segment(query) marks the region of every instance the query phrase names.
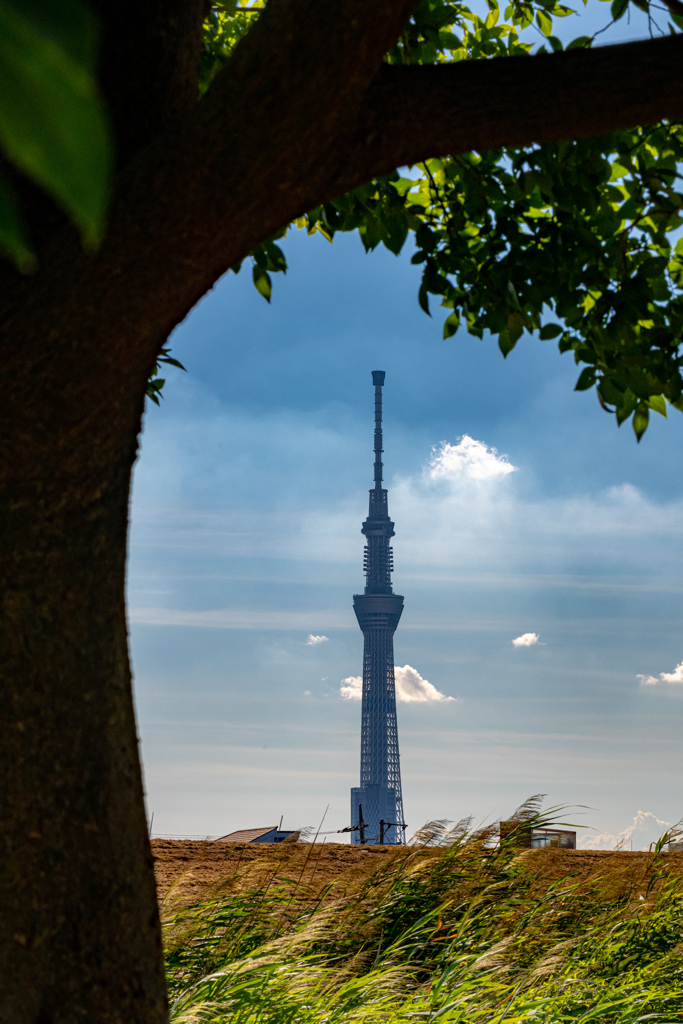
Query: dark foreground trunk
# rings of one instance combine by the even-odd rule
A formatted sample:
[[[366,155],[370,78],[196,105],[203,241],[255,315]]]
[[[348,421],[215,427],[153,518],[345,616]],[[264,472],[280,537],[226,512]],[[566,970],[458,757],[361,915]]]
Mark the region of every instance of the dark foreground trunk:
[[[0,1022],[6,1024],[158,1024],[167,1019],[158,916],[145,817],[128,659],[124,599],[124,578],[129,482],[142,397],[130,396],[126,411],[114,405],[91,418],[87,406],[75,418],[67,400],[56,404],[57,389],[37,389],[43,414],[30,396],[30,380],[23,376],[4,397],[3,436],[12,442],[4,449],[1,536],[1,578],[4,625],[1,639],[0,850]],[[67,363],[64,393],[77,371]]]

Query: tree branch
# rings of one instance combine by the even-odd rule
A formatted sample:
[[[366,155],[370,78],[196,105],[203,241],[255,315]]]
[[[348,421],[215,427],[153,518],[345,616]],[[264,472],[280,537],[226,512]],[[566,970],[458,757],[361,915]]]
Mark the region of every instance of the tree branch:
[[[653,40],[529,57],[500,58],[433,66],[405,67],[385,65],[369,91],[366,119],[362,127],[366,147],[357,157],[369,170],[357,170],[359,176],[389,172],[393,168],[434,156],[583,137],[660,121],[683,119],[683,34]]]
[[[380,64],[387,45],[386,23],[378,21],[379,8],[394,7],[390,0],[337,2],[334,19],[323,0],[281,0],[269,7],[212,90],[179,131],[167,135],[153,151],[146,152],[123,187],[111,236],[112,246],[135,239],[134,252],[143,262],[142,279],[153,295],[159,260],[165,266],[163,318],[183,301],[196,301],[229,266],[249,253],[254,246],[301,213],[398,166],[438,155],[586,136],[683,116],[683,36],[533,57],[492,59],[426,67],[399,67]],[[302,34],[291,26],[294,10],[308,7],[311,21]],[[340,16],[337,47],[322,45]],[[364,89],[373,60],[379,71]],[[347,28],[354,12],[358,35]]]

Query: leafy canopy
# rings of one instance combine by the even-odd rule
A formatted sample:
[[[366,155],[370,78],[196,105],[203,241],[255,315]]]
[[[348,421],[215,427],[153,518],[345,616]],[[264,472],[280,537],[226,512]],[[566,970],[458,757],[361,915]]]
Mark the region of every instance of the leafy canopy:
[[[403,168],[310,211],[254,250],[250,258],[255,288],[270,302],[273,273],[287,271],[286,259],[277,241],[294,227],[332,239],[337,231],[357,231],[367,252],[381,244],[397,255],[410,239],[416,248],[411,260],[423,268],[418,300],[430,316],[435,297],[445,311],[444,338],[451,338],[461,326],[474,336],[494,335],[505,357],[525,332],[557,342],[561,352],[571,351],[580,370],[576,390],[595,387],[599,401],[621,423],[630,418],[639,440],[648,425],[650,409],[666,416],[667,403],[683,411],[683,191],[683,126],[666,122],[588,139],[430,159],[417,167]],[[77,0],[0,0],[0,148],[11,165],[47,190],[77,224],[87,244],[94,244],[103,234],[112,149],[95,77],[96,30],[90,12]],[[552,0],[514,0],[503,10],[497,0],[486,0],[479,13],[464,3],[423,0],[386,60],[392,64],[430,64],[562,50],[554,22],[577,13],[574,8]],[[265,6],[265,0],[217,0],[206,18],[198,91],[201,96]],[[35,269],[35,255],[9,180],[0,178],[0,248],[24,273]],[[624,18],[632,4],[655,18],[647,0],[613,0],[608,12],[612,22]],[[158,363],[147,393],[157,402],[163,386]],[[683,30],[683,16],[668,12],[667,31]],[[595,38],[583,35],[568,46],[590,48]],[[160,362],[173,362],[165,349]]]
[[[418,302],[430,316],[430,296],[436,296],[445,310],[444,338],[452,337],[461,326],[476,337],[493,334],[506,357],[525,331],[558,343],[561,352],[572,351],[580,370],[576,390],[595,388],[603,408],[615,414],[618,425],[630,417],[639,440],[648,425],[650,409],[666,415],[667,402],[683,411],[683,263],[681,167],[683,160],[683,125],[664,124],[587,139],[434,159],[374,181],[299,218],[295,226],[333,238],[337,231],[357,231],[367,252],[381,244],[397,255],[410,237],[417,248],[411,260],[423,268]],[[530,54],[563,48],[554,31],[554,19],[574,15],[574,9],[551,0],[511,3],[503,12],[497,0],[488,0],[485,18],[463,3],[423,0],[402,37],[387,58],[388,63],[427,64]],[[261,5],[215,7],[207,20],[205,68],[218,69]],[[254,286],[270,302],[272,272],[286,271],[286,260],[276,240],[286,234],[286,228],[251,254]],[[614,0],[609,13],[615,21],[627,14],[629,0]],[[590,47],[594,37],[579,36],[567,48]],[[683,28],[683,18],[672,12],[668,31]],[[648,11],[646,0],[637,0],[636,6]]]

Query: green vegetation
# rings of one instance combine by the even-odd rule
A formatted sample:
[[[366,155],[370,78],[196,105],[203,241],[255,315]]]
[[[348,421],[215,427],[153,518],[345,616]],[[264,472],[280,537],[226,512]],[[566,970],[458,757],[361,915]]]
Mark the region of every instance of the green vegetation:
[[[590,138],[429,159],[401,174],[397,171],[316,208],[289,226],[321,233],[331,241],[337,232],[357,231],[367,252],[381,244],[397,255],[408,239],[416,248],[411,261],[423,268],[418,301],[430,316],[430,294],[445,308],[444,338],[451,338],[462,325],[474,337],[494,336],[506,357],[525,332],[556,342],[561,352],[572,352],[580,371],[575,390],[595,388],[600,404],[621,423],[630,419],[639,441],[648,426],[650,410],[666,416],[667,403],[683,411],[683,263],[681,167],[683,163],[683,127],[665,122]],[[422,0],[402,35],[385,59],[389,65],[440,64],[497,57],[523,57],[563,49],[553,22],[577,14],[587,1],[570,6],[551,0],[502,4],[488,0],[485,18],[464,3]],[[258,15],[263,3],[220,4],[211,11],[205,24],[204,89]],[[251,253],[254,285],[269,302],[272,290],[271,273],[287,271],[285,256],[275,241],[287,234],[287,226]],[[604,27],[626,15],[629,0],[614,0]],[[683,28],[682,12],[672,3],[667,13],[671,34]],[[591,48],[596,36],[579,35],[566,49]],[[637,0],[636,7],[649,10],[646,0]]]
[[[441,846],[415,845],[364,858],[373,862],[369,871],[315,881],[316,848],[299,845],[297,854],[282,848],[270,863],[270,876],[256,878],[252,867],[238,870],[212,893],[189,905],[174,903],[172,889],[164,902],[168,977],[173,1022],[293,1024],[342,1021],[383,1022],[540,1022],[589,1021],[622,1024],[644,1020],[674,1022],[683,1019],[683,876],[679,854],[578,853],[558,849],[521,851],[512,840],[494,846],[492,829],[472,830],[467,820],[439,839]]]
[[[418,302],[430,316],[430,295],[445,309],[444,338],[452,337],[462,325],[471,336],[493,335],[505,357],[525,332],[556,343],[581,366],[575,389],[595,389],[601,405],[621,423],[630,419],[639,441],[653,410],[665,416],[668,404],[683,411],[683,192],[681,188],[683,133],[680,123],[663,122],[592,137],[442,156],[373,180],[303,214],[251,250],[254,287],[270,302],[273,273],[288,269],[278,242],[294,226],[332,239],[337,231],[357,231],[367,252],[382,244],[397,255],[408,240],[414,244],[413,262],[422,268]],[[45,190],[79,226],[85,242],[92,246],[102,239],[109,196],[112,140],[96,78],[97,26],[89,9],[80,2],[0,0],[0,149],[11,165]],[[571,6],[554,0],[488,0],[485,12],[447,0],[422,0],[383,60],[389,66],[453,65],[464,61],[527,57],[563,49],[556,22],[579,13],[586,0]],[[264,10],[264,0],[220,0],[208,7],[197,79],[197,98],[203,96]],[[0,177],[0,251],[25,273],[38,269],[29,232],[10,177]],[[681,0],[669,0],[660,31],[675,34],[683,28]],[[630,0],[615,0],[605,11],[604,28],[628,15]],[[164,384],[158,365],[146,392],[157,404]],[[599,34],[577,36],[565,49],[589,49]],[[631,0],[631,5],[650,13],[649,0]]]
[[[86,244],[93,247],[103,238],[112,159],[112,147],[104,107],[96,81],[97,23],[89,7],[77,0],[0,0],[0,151],[12,167],[43,188],[76,223]],[[36,259],[10,177],[3,172],[0,178],[0,249],[23,272],[36,271]]]

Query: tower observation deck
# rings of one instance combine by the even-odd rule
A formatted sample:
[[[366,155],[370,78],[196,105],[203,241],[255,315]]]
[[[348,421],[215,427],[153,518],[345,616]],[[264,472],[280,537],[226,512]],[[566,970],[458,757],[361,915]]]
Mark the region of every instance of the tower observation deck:
[[[375,393],[374,486],[369,493],[369,513],[361,528],[366,540],[364,567],[366,583],[363,595],[353,595],[354,610],[364,638],[360,780],[360,786],[351,789],[351,808],[352,842],[404,844],[404,824],[396,712],[393,637],[403,610],[403,597],[392,592],[393,556],[389,541],[394,535],[394,523],[389,519],[387,492],[382,486],[383,467],[382,394],[385,371],[372,371]]]

